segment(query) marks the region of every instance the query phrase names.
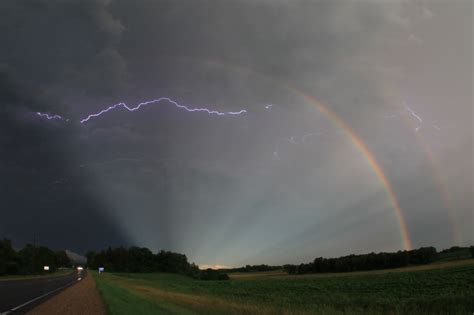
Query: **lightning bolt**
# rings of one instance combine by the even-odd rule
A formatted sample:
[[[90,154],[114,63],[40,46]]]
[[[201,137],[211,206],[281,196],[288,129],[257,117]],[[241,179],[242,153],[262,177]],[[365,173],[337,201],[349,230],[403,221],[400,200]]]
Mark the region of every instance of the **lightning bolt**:
[[[136,107],[131,107],[124,103],[123,102],[115,104],[103,109],[96,113],[89,114],[86,118],[80,120],[80,123],[83,124],[94,118],[96,118],[108,112],[119,108],[123,108],[130,112],[136,111],[144,106],[152,104],[156,104],[163,101],[166,101],[171,104],[178,108],[183,109],[189,112],[204,112],[210,115],[224,116],[235,115],[240,115],[248,112],[244,109],[237,111],[231,111],[223,112],[203,107],[201,108],[195,108],[180,104],[172,99],[167,97],[160,97],[160,98],[148,101],[142,102],[135,106]],[[61,120],[70,121],[59,115],[52,115],[45,113],[39,112],[35,112],[39,116],[45,118],[49,120],[57,119]],[[273,105],[269,105],[268,109]]]
[[[415,132],[419,132],[421,130],[424,123],[423,119],[411,108],[410,108],[406,102],[403,102],[404,108],[404,109],[400,114],[384,115],[384,118],[391,119],[406,114],[404,113],[408,113],[413,117],[419,122],[419,126],[415,127]],[[432,127],[438,131],[442,130],[439,126],[434,123],[432,123]]]
[[[415,113],[406,103],[405,101],[404,105],[406,110],[421,123],[423,123],[423,122],[422,118]]]
[[[302,135],[300,141],[296,141],[294,136],[278,138],[275,143],[275,148],[273,152],[274,157],[278,159],[279,160],[281,160],[279,153],[280,142],[282,141],[286,141],[292,144],[297,145],[304,145],[306,142],[307,144],[306,139],[311,136],[318,136],[323,134],[325,132],[321,131],[310,133],[309,133]]]
[[[182,105],[171,99],[167,97],[162,97],[157,99],[156,99],[139,103],[139,104],[134,107],[130,107],[125,103],[122,102],[108,107],[96,113],[90,114],[85,118],[79,121],[82,124],[90,120],[90,119],[98,117],[112,110],[119,108],[123,108],[130,112],[138,110],[142,107],[148,105],[152,104],[156,104],[163,101],[166,101],[171,104],[178,108],[183,109],[189,112],[205,112],[211,115],[213,114],[218,116],[231,115],[240,115],[248,112],[246,110],[222,112],[216,110],[212,110],[207,108],[192,108],[185,105]]]
[[[45,118],[49,120],[53,120],[56,119],[69,121],[69,119],[64,119],[62,116],[58,115],[52,115],[45,113],[40,112],[36,112],[37,115],[41,117]]]
[[[407,111],[414,117],[422,124],[423,123],[423,119],[412,110],[405,102],[404,104],[406,112]],[[441,131],[441,129],[436,123],[432,123],[432,127],[438,131]],[[417,132],[421,130],[421,126],[419,126],[415,128],[416,133]]]

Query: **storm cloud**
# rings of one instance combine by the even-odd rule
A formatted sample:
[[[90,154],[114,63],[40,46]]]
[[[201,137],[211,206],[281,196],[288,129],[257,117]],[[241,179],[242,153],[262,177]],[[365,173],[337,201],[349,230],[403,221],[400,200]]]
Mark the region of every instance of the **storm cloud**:
[[[199,264],[295,263],[322,256],[403,248],[400,226],[384,184],[355,144],[350,132],[312,104],[302,93],[320,101],[364,141],[383,169],[397,197],[414,246],[468,244],[474,241],[472,233],[472,1],[457,1],[450,5],[439,2],[407,1],[375,2],[293,1],[70,1],[24,1],[3,1],[1,5],[0,34],[3,43],[0,52],[0,164],[1,206],[0,236],[11,238],[20,245],[30,240],[35,232],[43,244],[80,251],[112,245],[137,245],[183,252]],[[82,124],[78,121],[119,101],[131,105],[165,96],[192,108],[206,107],[221,112],[247,110],[243,115],[218,116],[202,112],[188,112],[166,101],[148,105],[132,113],[120,107]],[[38,116],[36,112],[61,115],[65,119],[49,120]]]

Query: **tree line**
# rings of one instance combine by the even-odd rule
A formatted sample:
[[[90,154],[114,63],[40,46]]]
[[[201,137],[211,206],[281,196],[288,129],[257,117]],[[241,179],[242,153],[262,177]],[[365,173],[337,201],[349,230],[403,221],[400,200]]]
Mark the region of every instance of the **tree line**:
[[[361,271],[393,268],[404,267],[410,265],[418,265],[431,263],[437,259],[437,250],[433,247],[422,247],[422,248],[406,251],[373,253],[357,255],[350,255],[337,258],[326,258],[320,257],[316,258],[310,263],[295,265],[284,265],[284,270],[291,274],[321,273],[332,272],[340,272]]]
[[[162,250],[155,254],[147,248],[133,246],[129,248],[120,247],[116,248],[109,248],[98,252],[90,251],[86,254],[88,267],[97,270],[100,266],[111,272],[129,272],[133,273],[156,272],[165,272],[185,275],[202,280],[226,280],[229,276],[224,272],[263,272],[283,269],[290,274],[322,273],[327,272],[347,272],[404,267],[410,265],[428,264],[436,260],[455,259],[466,258],[470,256],[474,258],[474,246],[468,247],[461,247],[455,246],[438,253],[434,247],[425,247],[408,251],[374,253],[344,256],[337,258],[328,258],[318,257],[311,262],[297,265],[289,264],[283,266],[257,265],[248,265],[238,268],[226,269],[218,271],[210,269],[200,270],[197,265],[188,261],[186,255]],[[50,271],[54,271],[61,267],[70,267],[71,262],[64,251],[54,251],[46,247],[28,244],[18,251],[13,248],[10,240],[4,238],[0,243],[0,275],[33,274],[43,273],[43,266],[50,266]]]
[[[274,266],[262,264],[260,265],[246,265],[246,266],[222,270],[226,272],[263,272],[268,271],[283,270],[290,274],[322,273],[327,272],[343,272],[373,270],[403,267],[410,265],[414,265],[427,264],[437,260],[465,259],[470,257],[474,258],[474,246],[466,247],[453,246],[453,247],[437,252],[434,247],[425,247],[408,251],[373,253],[357,255],[349,255],[336,258],[325,258],[321,257],[315,258],[311,263],[293,264],[288,264],[281,266]]]
[[[220,270],[228,272],[261,272],[274,271],[283,269],[283,267],[281,266],[274,266],[263,264],[259,264],[261,265],[247,265],[243,267],[232,268],[226,269],[220,269]]]
[[[467,247],[453,246],[453,247],[443,250],[438,253],[438,259],[441,260],[450,260],[463,259],[467,258],[472,257],[474,258],[474,246]]]
[[[0,240],[0,275],[7,275],[40,274],[44,272],[44,266],[49,266],[49,272],[54,271],[61,267],[70,267],[70,260],[64,251],[55,251],[43,246],[35,246],[31,244],[25,245],[21,250],[17,251],[12,247],[11,241],[7,239]]]
[[[86,253],[87,261],[87,266],[91,269],[97,269],[102,266],[105,271],[116,272],[146,273],[153,272],[163,272],[172,273],[190,276],[197,279],[206,280],[228,280],[227,274],[212,269],[200,270],[197,265],[188,261],[186,255],[162,250],[155,254],[147,248],[133,246],[129,248],[120,247],[116,248],[110,248],[98,252],[90,251]]]

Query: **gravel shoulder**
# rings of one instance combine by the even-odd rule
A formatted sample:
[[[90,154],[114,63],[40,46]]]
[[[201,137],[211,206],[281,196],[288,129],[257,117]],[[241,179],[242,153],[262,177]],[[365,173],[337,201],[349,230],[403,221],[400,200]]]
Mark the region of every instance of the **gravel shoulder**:
[[[33,309],[26,314],[31,315],[46,315],[63,314],[67,315],[72,314],[72,315],[76,314],[80,315],[84,314],[105,315],[107,314],[106,309],[97,289],[95,282],[91,276],[88,275],[78,283],[70,287]]]

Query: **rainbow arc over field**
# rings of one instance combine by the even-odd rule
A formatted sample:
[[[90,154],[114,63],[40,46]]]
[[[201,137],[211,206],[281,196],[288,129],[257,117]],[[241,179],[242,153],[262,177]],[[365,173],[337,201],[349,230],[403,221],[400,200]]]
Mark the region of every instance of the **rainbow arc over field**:
[[[428,144],[423,135],[423,132],[419,132],[418,129],[421,125],[417,125],[413,119],[409,119],[409,115],[400,115],[402,121],[411,129],[415,140],[421,149],[431,170],[431,173],[440,195],[441,201],[447,212],[451,227],[452,239],[456,244],[460,244],[462,241],[461,236],[459,232],[458,225],[459,224],[457,219],[450,192],[444,181],[444,178],[437,160],[431,148]],[[388,100],[393,99],[399,100],[399,103],[406,102],[404,97],[400,96],[395,90],[395,89],[385,85],[381,85],[380,88],[380,94]],[[420,122],[419,116],[416,120]]]
[[[412,250],[412,242],[403,212],[394,190],[381,165],[365,143],[345,121],[327,106],[311,95],[291,84],[268,76],[245,67],[231,64],[217,60],[205,60],[205,62],[223,67],[230,70],[245,73],[250,73],[262,78],[300,98],[312,105],[327,118],[337,127],[341,129],[355,147],[365,159],[369,167],[382,185],[393,208],[399,227],[402,245],[405,250]],[[88,116],[80,121],[81,125],[90,119],[97,117],[111,110],[118,108],[123,108],[129,111],[135,111],[146,105],[166,101],[177,107],[185,110],[189,112],[205,112],[209,114],[214,114],[219,116],[230,115],[234,116],[247,113],[246,109],[234,112],[221,112],[204,108],[193,108],[180,104],[169,98],[163,97],[161,98],[141,103],[134,107],[130,107],[123,103],[119,103],[108,107],[97,113]],[[52,116],[37,111],[37,115],[51,119],[63,119],[62,116],[56,115]]]
[[[246,74],[250,73],[272,83],[276,86],[284,89],[306,101],[313,106],[336,126],[344,132],[364,158],[384,188],[394,211],[399,227],[402,245],[405,250],[411,250],[413,247],[412,242],[403,212],[393,187],[380,164],[374,155],[365,143],[347,123],[339,116],[327,106],[313,96],[296,87],[292,84],[269,76],[240,65],[237,65],[219,60],[213,59],[204,61],[209,64],[221,66],[228,69]]]
[[[288,85],[285,87],[290,90],[297,95],[298,95],[314,106],[337,126],[344,131],[344,132],[349,138],[353,144],[364,157],[368,164],[383,186],[387,194],[395,213],[399,226],[404,249],[409,251],[413,247],[408,228],[400,204],[392,186],[388,178],[373,153],[369,149],[365,143],[340,117],[321,102],[310,95],[292,86]]]
[[[437,187],[443,205],[447,211],[449,220],[451,226],[452,240],[457,244],[461,243],[461,236],[458,229],[458,222],[456,216],[455,209],[452,203],[451,195],[449,190],[446,186],[444,182],[444,178],[441,172],[441,168],[440,168],[433,152],[430,147],[425,140],[421,132],[416,132],[416,125],[406,117],[402,117],[402,120],[413,130],[414,137],[424,154],[431,170],[431,174]]]

